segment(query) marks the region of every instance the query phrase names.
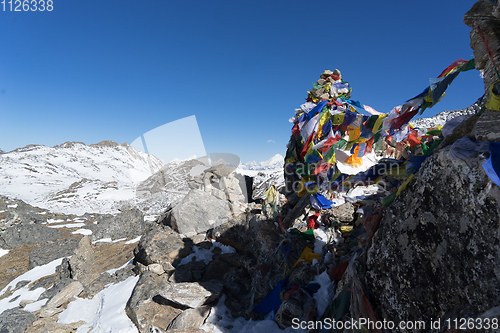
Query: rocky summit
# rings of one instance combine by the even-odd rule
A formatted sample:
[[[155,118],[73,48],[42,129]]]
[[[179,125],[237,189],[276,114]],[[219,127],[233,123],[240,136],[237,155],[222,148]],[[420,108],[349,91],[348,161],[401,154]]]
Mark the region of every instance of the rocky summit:
[[[128,145],[106,141],[90,146],[70,141],[54,147],[32,145],[0,154],[0,333],[29,332],[294,332],[498,332],[500,315],[500,187],[500,131],[500,87],[498,83],[500,3],[479,0],[464,17],[464,23],[470,27],[474,60],[457,60],[448,66],[425,91],[384,115],[350,98],[355,91],[339,69],[325,70],[307,93],[306,100],[291,116],[292,129],[285,156],[277,155],[267,161],[235,165],[221,160],[211,165],[203,158],[165,163]],[[461,72],[476,69],[484,72],[485,93],[474,105],[415,120],[415,116],[438,103],[444,91]]]

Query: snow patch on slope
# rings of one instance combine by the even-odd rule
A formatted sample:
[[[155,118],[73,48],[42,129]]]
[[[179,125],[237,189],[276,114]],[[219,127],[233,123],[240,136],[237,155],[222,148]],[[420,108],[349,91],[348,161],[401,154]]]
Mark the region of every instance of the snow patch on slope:
[[[116,213],[124,201],[133,199],[135,195],[135,185],[147,178],[162,167],[162,162],[153,156],[140,151],[126,144],[118,144],[107,140],[98,144],[88,146],[82,143],[66,143],[53,147],[31,145],[0,155],[0,187],[3,195],[22,200],[32,205],[59,213],[82,215],[87,212],[98,213]]]

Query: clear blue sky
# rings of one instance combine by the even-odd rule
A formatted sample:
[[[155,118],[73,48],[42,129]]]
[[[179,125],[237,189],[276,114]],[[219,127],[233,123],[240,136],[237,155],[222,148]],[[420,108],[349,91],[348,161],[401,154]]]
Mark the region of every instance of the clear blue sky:
[[[455,59],[472,59],[473,52],[469,45],[469,28],[463,22],[463,16],[476,1],[460,0],[381,1],[297,0],[210,1],[128,0],[54,0],[54,10],[50,12],[0,12],[0,148],[7,151],[33,143],[52,146],[67,141],[80,141],[89,144],[105,140],[130,143],[142,134],[166,123],[192,115],[196,116],[206,151],[239,154],[243,162],[267,159],[277,153],[284,155],[292,126],[287,122],[324,69],[339,68],[353,89],[352,98],[385,113],[419,93]],[[460,75],[450,87],[444,100],[423,115],[430,116],[442,111],[467,107],[483,94],[483,84],[478,71],[470,71]]]

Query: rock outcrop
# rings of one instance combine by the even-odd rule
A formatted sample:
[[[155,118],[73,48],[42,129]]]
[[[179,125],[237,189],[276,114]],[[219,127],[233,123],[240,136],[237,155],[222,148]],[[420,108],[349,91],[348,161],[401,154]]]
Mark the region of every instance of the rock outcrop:
[[[168,226],[177,232],[186,235],[196,235],[223,224],[235,218],[242,213],[248,200],[245,178],[234,172],[234,168],[223,164],[212,167],[204,171],[201,175],[194,178],[191,182],[193,189],[188,192],[186,196],[173,204],[163,215],[160,219],[160,223]]]
[[[489,181],[481,165],[485,161],[483,156],[465,160],[454,157],[447,148],[428,159],[405,194],[398,198],[386,212],[368,254],[368,265],[367,282],[372,295],[383,317],[398,322],[404,320],[429,320],[439,318],[463,318],[477,315],[500,304],[500,258],[498,224],[500,217],[500,189]]]

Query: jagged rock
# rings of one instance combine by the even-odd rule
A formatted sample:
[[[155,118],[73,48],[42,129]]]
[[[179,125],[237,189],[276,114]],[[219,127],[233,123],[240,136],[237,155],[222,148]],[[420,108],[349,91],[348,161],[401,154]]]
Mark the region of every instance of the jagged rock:
[[[131,276],[135,276],[134,269],[135,268],[133,264],[128,264],[128,265],[120,269],[113,274],[111,275],[116,279],[116,283],[119,282],[123,281],[130,277]]]
[[[135,266],[130,264],[112,274],[105,272],[102,273],[88,285],[87,284],[84,291],[80,295],[80,297],[87,298],[92,298],[101,291],[107,286],[111,284],[116,284],[125,280],[131,276],[135,276],[134,270]]]
[[[471,29],[470,37],[471,41],[470,45],[474,51],[475,65],[476,69],[483,70],[484,85],[485,93],[485,100],[489,99],[489,90],[491,85],[498,81],[495,65],[500,63],[500,55],[497,51],[500,47],[500,6],[498,2],[478,1],[472,7],[464,16],[464,21]],[[500,111],[485,110],[480,117],[475,126],[473,131],[473,135],[477,140],[481,141],[485,140],[490,141],[500,141],[500,131],[498,130],[500,123]],[[493,58],[494,64],[491,60],[485,47],[484,37]]]
[[[170,163],[166,165],[160,170],[150,177],[142,182],[137,187],[137,196],[143,196],[147,194],[155,194],[164,191],[173,190],[186,193],[189,189],[189,183],[204,170],[207,168],[201,161],[194,159],[192,160],[184,161],[180,163]]]
[[[150,271],[158,275],[161,275],[165,273],[165,270],[164,270],[162,265],[157,263],[154,263],[149,265],[148,264],[147,269]]]
[[[59,279],[63,280],[64,279],[71,279],[71,270],[70,265],[69,258],[64,258],[59,266],[56,267],[56,272],[59,276]]]
[[[173,330],[178,330],[199,329],[200,325],[201,327],[208,316],[210,312],[210,306],[202,306],[195,309],[187,309],[183,311],[180,315],[176,317],[168,327],[168,331],[170,332]]]
[[[473,130],[473,134],[474,138],[478,141],[500,141],[500,111],[486,110],[482,114],[477,121]]]
[[[18,225],[7,228],[2,232],[1,237],[4,241],[7,247],[7,249],[11,249],[19,247],[23,245],[45,243],[53,240],[61,236],[60,231],[56,229],[50,228],[35,224],[28,224],[24,225]]]
[[[498,225],[500,218],[500,189],[489,181],[482,167],[485,158],[477,157],[464,160],[452,156],[448,150],[443,150],[426,160],[405,193],[396,199],[385,214],[368,253],[367,283],[376,304],[385,319],[397,321],[408,320],[427,320],[450,316],[465,317],[486,311],[500,303],[500,261]]]
[[[248,202],[246,183],[245,177],[241,175],[236,173],[232,173],[226,177],[221,177],[221,188],[226,192],[227,198],[230,202],[240,202],[244,203]]]
[[[29,269],[46,264],[56,259],[63,257],[68,257],[72,255],[74,251],[77,247],[79,243],[79,239],[73,238],[69,239],[65,239],[59,240],[45,244],[33,250],[29,255]]]
[[[92,298],[98,293],[104,289],[107,285],[113,284],[118,282],[115,277],[106,272],[99,274],[94,280],[93,280],[85,286],[85,290],[81,293],[80,297],[86,298],[88,299]]]
[[[81,282],[83,285],[87,286],[100,275],[96,267],[96,255],[92,247],[89,236],[85,236],[80,240],[78,248],[75,250],[75,254],[69,259],[69,263],[71,271],[71,277]]]
[[[177,283],[169,285],[158,293],[166,299],[182,306],[196,308],[204,304],[217,300],[221,294],[223,286],[222,282],[215,280],[203,282],[192,282]]]
[[[170,303],[161,297],[157,297],[159,291],[167,287],[168,283],[165,274],[161,276],[146,270],[140,277],[127,303],[125,310],[128,316],[136,326],[141,333],[147,333],[152,332],[152,327],[157,327],[165,330],[175,317],[183,311],[175,307]]]
[[[65,309],[59,307],[64,303],[71,300],[74,297],[78,296],[84,289],[84,287],[81,282],[77,281],[73,281],[62,289],[60,292],[53,297],[48,302],[41,310],[39,315],[41,318],[50,317],[57,313],[61,312]]]
[[[0,314],[0,333],[21,333],[25,332],[28,328],[36,319],[35,315],[17,308],[13,308],[5,311]]]
[[[135,260],[140,263],[147,266],[154,263],[162,264],[171,263],[175,260],[190,253],[192,244],[187,240],[182,240],[177,233],[173,232],[170,228],[154,224],[148,230],[142,237],[136,248],[134,250]]]
[[[355,212],[353,204],[347,202],[343,204],[336,207],[334,207],[330,210],[333,218],[341,222],[352,222],[354,219],[354,212]]]
[[[122,208],[119,214],[115,216],[105,216],[100,220],[98,224],[91,224],[88,228],[92,230],[92,239],[96,240],[104,238],[118,239],[123,238],[133,238],[144,233],[145,226],[144,217],[142,212],[136,208],[126,207],[128,208]]]
[[[58,323],[54,321],[54,317],[47,318],[41,318],[33,322],[32,326],[27,329],[26,333],[48,333],[46,332],[55,333],[63,333],[74,332],[81,326],[86,323],[83,321],[79,321],[75,323],[65,324]]]
[[[166,274],[170,274],[174,272],[175,271],[175,267],[169,262],[165,262],[167,263],[163,263],[162,267]]]
[[[75,281],[75,280],[68,278],[65,278],[55,281],[51,287],[42,293],[38,299],[39,300],[46,298],[47,298],[49,302],[52,298],[58,294],[66,287],[70,284]],[[35,287],[33,285],[32,289]]]
[[[205,232],[210,229],[227,222],[232,218],[232,216],[228,201],[219,199],[202,190],[194,189],[189,192],[182,200],[173,205],[173,207],[166,212],[164,217],[159,222],[170,227],[180,233],[187,235],[193,235]]]

